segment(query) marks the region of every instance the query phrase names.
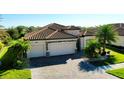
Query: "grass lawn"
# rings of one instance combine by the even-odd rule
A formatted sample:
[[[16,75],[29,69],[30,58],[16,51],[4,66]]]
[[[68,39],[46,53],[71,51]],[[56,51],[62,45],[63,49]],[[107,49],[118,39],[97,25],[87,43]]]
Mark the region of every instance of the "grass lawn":
[[[117,77],[124,79],[124,68],[120,68],[120,69],[111,70],[107,70],[106,72]]]
[[[108,51],[112,51],[110,52],[112,56],[113,55],[115,58],[115,63],[114,61],[115,64],[119,63],[123,63],[124,61],[124,54],[122,53],[117,52],[109,49],[106,50]]]
[[[11,69],[13,70],[9,70],[3,71],[5,70],[0,71],[0,79],[31,79],[31,71],[29,70],[21,70]]]
[[[110,58],[106,60],[102,60],[92,61],[90,63],[96,66],[100,66],[112,64],[123,63],[124,61],[124,54],[122,53],[120,53],[110,49],[106,49],[107,51],[111,51],[110,54],[112,57],[110,57]]]

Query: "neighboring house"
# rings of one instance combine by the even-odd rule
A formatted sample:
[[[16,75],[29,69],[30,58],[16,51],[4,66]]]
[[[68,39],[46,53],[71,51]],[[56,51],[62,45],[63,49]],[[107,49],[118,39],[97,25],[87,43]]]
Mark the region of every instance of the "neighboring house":
[[[32,50],[28,51],[27,55],[29,58],[32,57],[50,56],[63,55],[68,54],[72,54],[76,52],[77,50],[77,43],[80,33],[80,28],[73,26],[65,26],[54,23],[50,24],[41,28],[39,31],[35,31],[27,34],[25,35],[25,39],[30,40],[31,45],[31,49]]]
[[[115,23],[117,24],[112,24],[116,27],[116,31],[117,31],[119,35],[117,39],[117,42],[113,43],[113,45],[120,46],[124,47],[124,23]]]
[[[81,41],[82,45],[81,43],[81,48],[85,48],[87,44],[87,42],[91,39],[95,39],[96,35],[97,30],[98,32],[97,28],[93,27],[91,27],[91,28],[83,30],[82,33],[83,31]],[[113,24],[110,25],[112,25],[116,28],[116,32],[117,31],[119,35],[116,42],[111,44],[114,44],[112,45],[120,46],[124,47],[124,23],[117,23]]]

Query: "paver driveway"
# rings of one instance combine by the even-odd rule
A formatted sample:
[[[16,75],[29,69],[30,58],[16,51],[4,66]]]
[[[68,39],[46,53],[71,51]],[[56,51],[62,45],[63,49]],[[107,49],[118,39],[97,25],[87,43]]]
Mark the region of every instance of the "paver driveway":
[[[94,66],[84,61],[84,58],[79,58],[79,56],[71,55],[64,55],[66,56],[61,56],[45,58],[39,58],[31,59],[30,63],[32,74],[32,79],[110,79],[108,78],[113,79],[117,79],[117,77],[115,77],[106,73],[105,74],[105,69],[107,69],[103,67],[101,68],[97,68]]]

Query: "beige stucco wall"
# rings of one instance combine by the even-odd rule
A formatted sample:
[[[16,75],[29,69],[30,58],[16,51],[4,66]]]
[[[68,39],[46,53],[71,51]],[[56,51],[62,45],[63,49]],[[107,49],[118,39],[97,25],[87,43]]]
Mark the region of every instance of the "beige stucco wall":
[[[27,56],[29,58],[33,56],[35,56],[35,53],[34,52],[37,51],[38,54],[40,52],[40,54],[41,56],[46,56],[46,52],[48,51],[46,50],[46,44],[47,42],[49,43],[49,42],[66,41],[68,42],[68,41],[72,41],[73,40],[75,42],[77,41],[77,39],[57,39],[57,40],[35,40],[35,41],[30,41],[31,49],[27,52]],[[39,48],[39,51],[38,51]],[[32,49],[34,49],[32,50]],[[66,43],[66,42],[65,43]],[[76,44],[75,44],[76,45]],[[57,47],[57,46],[56,47]],[[33,52],[32,52],[33,51]]]
[[[112,45],[120,46],[124,46],[124,36],[118,36],[118,38],[116,42],[111,44],[114,44]]]
[[[80,30],[65,30],[65,32],[66,32],[73,35],[78,36],[80,35]]]
[[[91,39],[95,39],[95,36],[84,36],[86,37],[81,37],[80,39],[81,49],[84,49],[86,47],[87,43],[87,41]]]

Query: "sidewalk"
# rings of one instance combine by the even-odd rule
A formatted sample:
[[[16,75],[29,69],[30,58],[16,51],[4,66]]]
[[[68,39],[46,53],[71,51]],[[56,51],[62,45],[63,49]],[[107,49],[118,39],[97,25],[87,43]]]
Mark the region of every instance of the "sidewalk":
[[[120,64],[115,64],[106,66],[102,66],[98,67],[98,68],[104,70],[102,71],[115,69],[124,68],[124,63],[118,63]],[[103,68],[104,68],[105,69],[103,69]]]

